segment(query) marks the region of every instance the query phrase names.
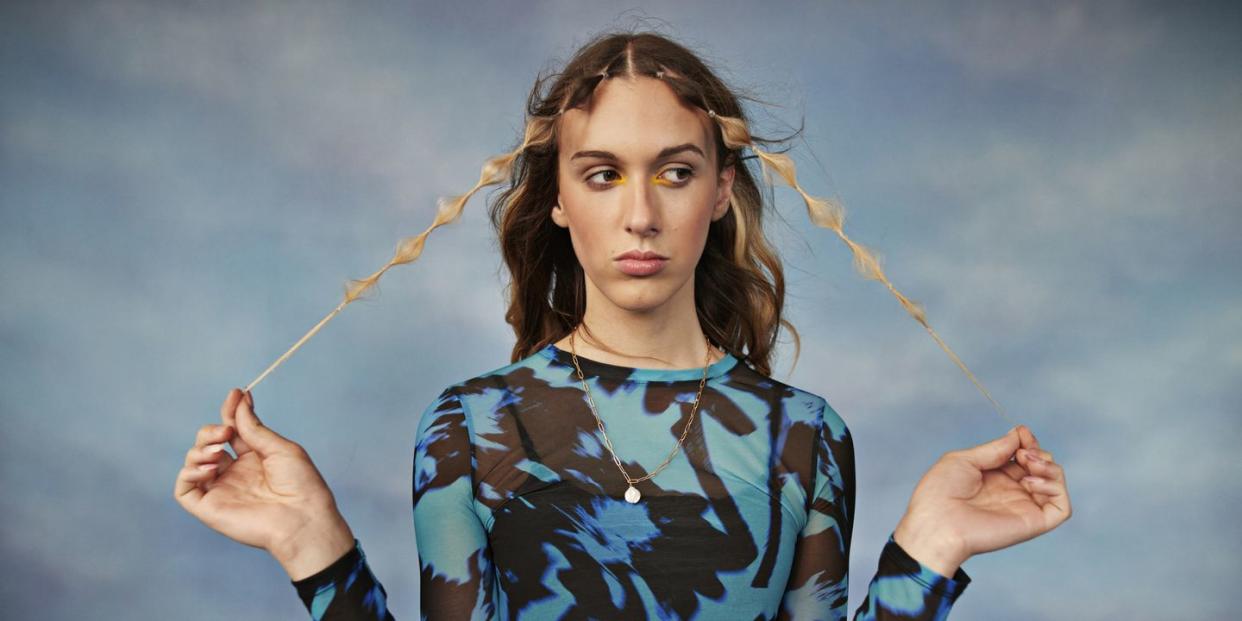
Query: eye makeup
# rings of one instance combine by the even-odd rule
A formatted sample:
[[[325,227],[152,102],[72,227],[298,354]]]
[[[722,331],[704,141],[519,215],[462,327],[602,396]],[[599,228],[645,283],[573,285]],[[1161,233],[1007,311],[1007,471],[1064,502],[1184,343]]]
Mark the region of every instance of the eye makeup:
[[[695,175],[695,170],[691,167],[683,166],[666,169],[661,174],[651,177],[652,184],[668,187],[684,187]],[[589,175],[586,179],[586,184],[595,189],[605,189],[626,183],[628,178],[618,171],[611,169],[604,169]],[[685,177],[677,182],[662,176],[671,171],[685,171]],[[618,177],[614,181],[602,183],[591,181],[591,179],[610,173]]]

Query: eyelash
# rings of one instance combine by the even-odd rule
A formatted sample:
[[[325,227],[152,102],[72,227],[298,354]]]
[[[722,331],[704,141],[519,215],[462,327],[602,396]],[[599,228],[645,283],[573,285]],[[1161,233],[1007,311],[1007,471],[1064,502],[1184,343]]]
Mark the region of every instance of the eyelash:
[[[686,171],[687,175],[684,179],[673,183],[675,187],[681,187],[687,184],[696,174],[694,168],[682,166],[666,169],[664,173],[677,170]],[[614,169],[604,169],[594,173],[586,178],[586,182],[588,186],[596,189],[605,189],[613,185],[609,183],[600,184],[589,180],[603,173],[608,173],[619,174]]]

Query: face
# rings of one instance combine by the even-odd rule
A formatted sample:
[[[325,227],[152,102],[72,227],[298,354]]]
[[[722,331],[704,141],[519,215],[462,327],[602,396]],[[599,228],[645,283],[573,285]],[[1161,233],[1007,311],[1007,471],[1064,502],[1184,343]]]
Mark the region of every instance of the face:
[[[605,302],[636,313],[658,309],[674,299],[693,302],[693,273],[705,246],[710,223],[726,215],[734,172],[731,165],[718,174],[714,144],[714,121],[699,108],[686,105],[659,79],[646,77],[606,79],[596,90],[590,108],[568,110],[562,115],[558,147],[558,205],[551,208],[551,217],[557,225],[568,229],[576,256],[587,277],[588,305]],[[628,251],[653,252],[666,259],[653,262],[619,260]]]

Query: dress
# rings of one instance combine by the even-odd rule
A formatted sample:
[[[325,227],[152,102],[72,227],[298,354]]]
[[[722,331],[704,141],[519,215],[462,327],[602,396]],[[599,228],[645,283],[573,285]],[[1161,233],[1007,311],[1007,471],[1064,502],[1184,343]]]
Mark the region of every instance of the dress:
[[[824,398],[771,379],[730,354],[710,365],[698,412],[680,453],[656,477],[636,484],[642,496],[636,505],[622,499],[628,485],[605,446],[568,352],[550,344],[526,358],[444,389],[421,415],[413,454],[412,505],[420,571],[422,619],[440,620],[662,619],[707,620],[846,619],[848,564],[855,500],[854,450],[849,428]],[[667,458],[689,417],[703,369],[669,370],[618,366],[577,356],[610,439],[631,478],[644,476]],[[948,578],[911,558],[889,535],[867,594],[853,619],[943,619],[971,580],[961,568]],[[330,567],[293,584],[313,619],[326,621],[394,619],[386,607],[386,592],[370,570],[359,541]]]

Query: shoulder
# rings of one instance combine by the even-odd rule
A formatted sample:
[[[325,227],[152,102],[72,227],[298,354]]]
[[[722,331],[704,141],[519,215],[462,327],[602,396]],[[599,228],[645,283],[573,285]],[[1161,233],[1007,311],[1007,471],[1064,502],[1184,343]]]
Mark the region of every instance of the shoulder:
[[[471,410],[484,411],[493,410],[523,392],[524,388],[541,381],[550,360],[540,352],[535,352],[526,358],[479,373],[445,387],[425,406],[420,423],[420,435],[429,427],[447,422],[460,423],[467,431],[471,431],[476,423],[471,416]]]
[[[525,358],[467,377],[443,390],[466,402],[487,394],[508,393],[520,393],[528,386],[547,383],[549,370],[552,361],[544,349],[535,351]]]
[[[755,394],[762,395],[770,402],[778,402],[789,423],[811,425],[822,429],[825,436],[839,440],[849,435],[848,427],[844,419],[833,407],[825,396],[811,390],[793,385],[759,373],[749,365],[739,365],[743,370],[735,374],[740,384],[753,387]]]

